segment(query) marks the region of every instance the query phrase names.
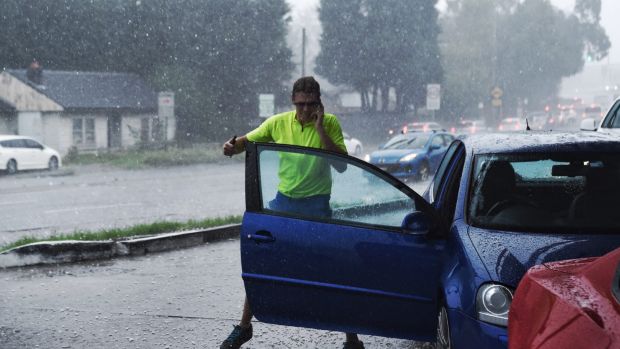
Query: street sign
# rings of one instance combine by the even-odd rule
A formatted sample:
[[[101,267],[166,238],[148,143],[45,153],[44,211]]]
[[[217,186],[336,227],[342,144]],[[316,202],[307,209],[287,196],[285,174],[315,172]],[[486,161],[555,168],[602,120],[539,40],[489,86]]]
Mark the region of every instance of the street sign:
[[[495,99],[500,99],[503,95],[503,91],[499,86],[498,88],[497,86],[493,88],[491,92],[491,96]]]
[[[428,84],[427,87],[426,110],[440,110],[441,90],[440,84]]]
[[[501,107],[502,105],[502,100],[500,99],[493,98],[491,102],[492,106],[497,107]]]
[[[162,119],[170,117],[174,117],[174,92],[159,92],[158,97],[158,116]]]
[[[275,111],[275,99],[274,94],[259,94],[259,117],[265,118],[269,117],[273,115]]]

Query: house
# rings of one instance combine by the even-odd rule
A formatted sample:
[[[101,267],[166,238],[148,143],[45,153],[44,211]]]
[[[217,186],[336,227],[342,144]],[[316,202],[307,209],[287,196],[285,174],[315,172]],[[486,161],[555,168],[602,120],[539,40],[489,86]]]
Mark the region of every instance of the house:
[[[126,148],[140,142],[148,142],[154,140],[171,140],[174,136],[176,124],[174,116],[158,117],[158,95],[138,75],[127,73],[42,70],[36,62],[27,69],[5,70],[0,73],[0,134],[17,134],[31,136],[56,149],[63,155],[72,147],[76,147],[80,151],[93,151]]]

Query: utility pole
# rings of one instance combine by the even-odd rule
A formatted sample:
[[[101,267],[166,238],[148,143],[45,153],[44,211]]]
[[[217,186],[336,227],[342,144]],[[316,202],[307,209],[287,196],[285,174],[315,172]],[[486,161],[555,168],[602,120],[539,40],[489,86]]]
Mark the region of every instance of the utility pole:
[[[303,28],[302,29],[302,41],[301,60],[301,76],[306,76],[305,69],[305,59],[306,53],[305,55],[306,43],[306,31],[305,27]]]

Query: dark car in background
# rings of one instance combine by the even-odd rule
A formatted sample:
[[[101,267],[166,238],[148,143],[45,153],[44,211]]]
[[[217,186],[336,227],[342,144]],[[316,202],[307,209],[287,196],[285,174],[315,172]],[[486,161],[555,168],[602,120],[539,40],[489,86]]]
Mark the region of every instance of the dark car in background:
[[[378,150],[369,154],[365,160],[398,178],[404,180],[426,180],[435,172],[449,145],[454,139],[453,135],[446,132],[430,131],[432,132],[409,132],[398,135],[392,138]]]
[[[579,134],[532,132],[474,135],[453,142],[448,149],[426,193],[422,196],[388,173],[357,158],[327,151],[279,144],[248,144],[246,162],[246,207],[240,236],[242,275],[248,300],[257,319],[276,324],[436,342],[438,348],[506,348],[509,341],[507,328],[514,291],[527,270],[533,266],[559,260],[602,256],[620,246],[620,205],[617,180],[620,176],[620,141],[610,136],[593,132]],[[284,157],[305,158],[305,163],[318,163],[329,166],[332,185],[329,216],[309,211],[295,213],[271,207],[269,203],[278,192],[279,160]]]

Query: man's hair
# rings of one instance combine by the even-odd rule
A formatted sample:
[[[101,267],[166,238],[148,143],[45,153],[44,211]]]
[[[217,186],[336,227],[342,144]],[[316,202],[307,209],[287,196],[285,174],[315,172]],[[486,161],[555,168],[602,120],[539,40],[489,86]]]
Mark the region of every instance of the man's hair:
[[[301,92],[311,94],[316,94],[317,98],[321,96],[319,83],[311,76],[307,76],[300,78],[294,83],[292,93],[292,97],[294,97],[295,93]]]

